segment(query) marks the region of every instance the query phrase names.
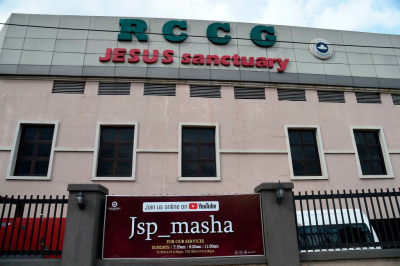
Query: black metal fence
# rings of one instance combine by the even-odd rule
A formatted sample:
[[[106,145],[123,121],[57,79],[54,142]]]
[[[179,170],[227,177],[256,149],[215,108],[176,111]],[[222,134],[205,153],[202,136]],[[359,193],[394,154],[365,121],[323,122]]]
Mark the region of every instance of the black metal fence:
[[[332,250],[386,249],[391,248],[400,248],[400,209],[399,204],[400,188],[396,191],[394,188],[390,190],[377,189],[359,192],[359,190],[340,193],[326,192],[322,193],[319,191],[315,194],[314,192],[294,195],[294,202],[296,210],[296,216],[299,250],[305,252]]]
[[[65,225],[66,205],[68,201],[65,196],[53,198],[50,196],[47,200],[46,196],[33,198],[33,196],[27,197],[13,196],[9,197],[7,196],[0,196],[0,219],[1,223],[0,234],[0,258],[25,257],[56,258],[61,257]]]

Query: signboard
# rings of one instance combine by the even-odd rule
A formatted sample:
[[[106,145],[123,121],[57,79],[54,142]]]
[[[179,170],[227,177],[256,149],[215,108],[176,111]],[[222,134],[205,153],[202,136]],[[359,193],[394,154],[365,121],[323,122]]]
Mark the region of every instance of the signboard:
[[[263,237],[259,194],[249,194],[245,195],[192,196],[107,196],[106,203],[103,246],[103,259],[122,258],[173,258],[196,257],[243,256],[249,256],[264,255]]]

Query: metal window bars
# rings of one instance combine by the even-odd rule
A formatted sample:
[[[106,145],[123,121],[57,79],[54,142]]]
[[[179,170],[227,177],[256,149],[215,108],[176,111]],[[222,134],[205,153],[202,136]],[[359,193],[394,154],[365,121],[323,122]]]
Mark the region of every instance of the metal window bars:
[[[10,197],[6,196],[0,196],[0,219],[1,223],[0,232],[0,258],[26,257],[57,258],[61,258],[65,226],[66,205],[68,201],[65,196],[53,198],[51,195],[48,199],[44,196],[40,198],[31,196],[28,198],[25,196]]]
[[[393,188],[392,190],[375,189],[366,191],[363,188],[360,193],[359,190],[340,193],[339,190],[335,194],[333,191],[321,193],[319,190],[316,195],[312,190],[311,195],[306,192],[303,195],[300,191],[298,195],[294,195],[294,202],[296,211],[295,215],[296,219],[299,251],[306,252],[342,250],[379,249],[400,248],[400,209],[399,204],[400,188],[397,190]]]

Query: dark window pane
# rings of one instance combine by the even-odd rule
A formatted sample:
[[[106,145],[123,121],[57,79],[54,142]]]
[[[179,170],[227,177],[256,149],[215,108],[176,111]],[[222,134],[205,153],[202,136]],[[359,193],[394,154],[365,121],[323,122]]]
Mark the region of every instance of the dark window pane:
[[[292,159],[304,159],[303,152],[302,148],[300,147],[292,147],[291,150]]]
[[[49,161],[36,161],[34,169],[34,175],[45,176],[46,176],[48,171],[48,167]]]
[[[37,152],[37,156],[40,157],[48,157],[46,158],[50,157],[51,150],[51,146],[53,145],[50,144],[38,144]]]
[[[101,134],[101,141],[115,141],[116,139],[116,128],[114,128],[102,127]]]
[[[36,138],[36,133],[37,129],[36,127],[24,126],[23,127],[23,132],[24,130],[23,136],[23,140],[35,140]]]
[[[53,139],[53,135],[54,129],[53,127],[41,127],[43,128],[39,128],[40,133],[39,138],[41,140],[51,140]]]
[[[386,174],[386,173],[383,163],[378,162],[376,163],[372,163],[373,173],[376,175],[382,174]]]
[[[289,138],[290,144],[301,144],[301,136],[299,131],[295,130],[289,130]]]
[[[182,175],[187,177],[194,176],[199,176],[197,167],[197,163],[183,163],[182,171]]]
[[[120,133],[120,138],[119,140],[123,142],[132,142],[133,140],[134,129],[132,128],[121,128]]]
[[[215,163],[210,163],[206,162],[208,163],[201,163],[201,176],[208,177],[216,176],[215,169]]]
[[[132,163],[130,162],[118,162],[117,165],[117,171],[116,176],[131,176],[132,174]]]
[[[132,145],[122,145],[119,147],[118,154],[118,158],[132,158],[133,150],[131,149],[133,149]]]
[[[302,135],[303,135],[303,140],[305,144],[314,144],[315,142],[315,131],[308,130],[304,130]]]
[[[112,176],[113,174],[113,162],[99,162],[98,169],[98,176]]]
[[[26,144],[21,144],[21,152],[20,156],[25,157],[32,157],[34,152],[34,144],[30,144],[24,143]]]
[[[197,159],[197,146],[184,146],[183,149],[183,158],[186,159]]]
[[[114,158],[115,148],[115,146],[113,145],[102,145],[101,149],[101,153],[100,157],[103,158]]]
[[[369,152],[370,150],[370,158],[373,159],[379,159],[381,158],[380,151],[379,147],[375,146],[371,147],[370,146]]]
[[[356,131],[354,132],[355,140],[357,145],[361,145],[365,144],[365,141],[364,136],[362,132],[358,132]]]
[[[314,147],[306,147],[304,148],[305,152],[305,158],[308,159],[314,159],[318,158],[318,153],[316,148]]]
[[[189,142],[193,143],[197,141],[197,131],[198,130],[194,129],[183,128],[182,130],[183,138],[183,142]]]
[[[13,173],[17,176],[24,175],[29,175],[30,173],[31,163],[30,159],[29,161],[25,161],[19,160],[16,166],[15,173]]]
[[[294,175],[297,176],[303,176],[305,175],[305,171],[304,164],[300,162],[293,162],[293,167]]]
[[[359,158],[363,160],[365,159],[369,159],[369,157],[368,153],[367,148],[363,146],[360,146],[356,149],[358,150]]]
[[[214,146],[201,146],[200,149],[200,158],[203,159],[214,159]]]
[[[365,134],[367,142],[367,144],[377,144],[378,142],[377,135],[376,137],[376,132],[366,132]]]
[[[200,132],[200,143],[213,143],[214,141],[214,129],[202,129],[198,132]]]
[[[369,162],[365,163],[361,162],[361,166],[363,175],[371,175],[373,174],[371,164]]]
[[[309,162],[307,165],[308,175],[313,176],[321,175],[320,171],[320,167],[319,163],[313,162]]]

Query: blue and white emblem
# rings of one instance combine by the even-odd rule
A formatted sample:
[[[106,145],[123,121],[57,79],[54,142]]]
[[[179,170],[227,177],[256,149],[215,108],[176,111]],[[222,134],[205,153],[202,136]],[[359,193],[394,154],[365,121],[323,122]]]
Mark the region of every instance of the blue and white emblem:
[[[316,38],[311,41],[310,48],[311,53],[316,57],[320,59],[326,59],[330,58],[333,54],[333,49],[332,45],[330,45],[328,41],[325,40],[320,38]]]

